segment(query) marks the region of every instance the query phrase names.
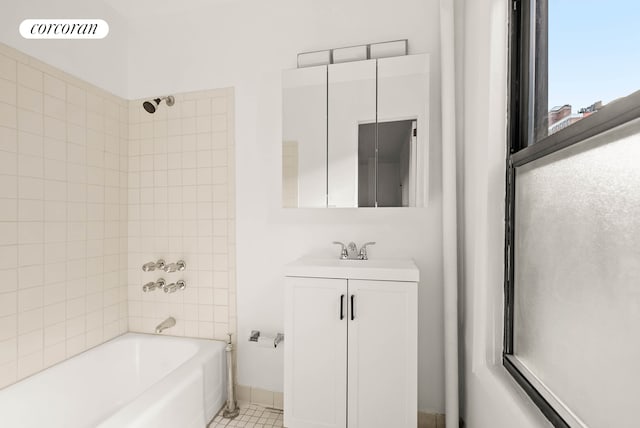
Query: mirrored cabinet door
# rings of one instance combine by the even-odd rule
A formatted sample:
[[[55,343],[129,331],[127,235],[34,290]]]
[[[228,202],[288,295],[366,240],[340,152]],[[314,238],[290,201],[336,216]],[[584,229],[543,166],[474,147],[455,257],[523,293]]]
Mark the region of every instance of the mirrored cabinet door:
[[[377,144],[378,151],[377,176],[377,206],[426,206],[428,194],[429,129],[428,125],[429,103],[429,56],[422,54],[379,59],[377,66]]]
[[[360,207],[359,187],[360,175],[375,177],[375,134],[376,112],[376,59],[330,65],[328,67],[328,174],[328,207]],[[375,193],[375,188],[363,189],[364,194]],[[360,144],[360,137],[369,139],[367,143]],[[368,203],[370,199],[363,196],[362,201]],[[366,159],[360,160],[360,151]]]
[[[326,207],[327,183],[327,66],[319,66],[285,71],[282,78],[283,90],[283,143],[282,148],[283,176],[283,207]]]

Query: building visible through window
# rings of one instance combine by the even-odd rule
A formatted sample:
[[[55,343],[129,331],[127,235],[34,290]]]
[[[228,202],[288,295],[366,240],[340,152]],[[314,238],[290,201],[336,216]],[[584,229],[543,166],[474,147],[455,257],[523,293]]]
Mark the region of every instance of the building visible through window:
[[[554,107],[548,112],[548,135],[551,135],[560,130],[565,128],[598,111],[603,107],[602,101],[598,101],[587,107],[581,108],[575,113],[572,113],[572,107],[570,104]]]

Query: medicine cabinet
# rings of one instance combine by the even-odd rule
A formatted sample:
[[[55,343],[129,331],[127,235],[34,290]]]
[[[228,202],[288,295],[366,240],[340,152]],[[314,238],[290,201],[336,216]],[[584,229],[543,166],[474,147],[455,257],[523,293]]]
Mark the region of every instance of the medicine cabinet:
[[[424,207],[428,201],[429,103],[429,55],[421,54],[286,70],[283,74],[283,144],[282,149],[283,207]]]

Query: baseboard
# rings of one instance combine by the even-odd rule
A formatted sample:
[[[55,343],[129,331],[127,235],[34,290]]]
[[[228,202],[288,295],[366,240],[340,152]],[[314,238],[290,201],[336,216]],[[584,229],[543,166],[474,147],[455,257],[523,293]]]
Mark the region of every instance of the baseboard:
[[[445,415],[443,414],[434,413],[418,412],[418,428],[445,428]]]
[[[254,387],[242,385],[236,385],[236,399],[240,401],[283,410],[283,392],[271,391]]]

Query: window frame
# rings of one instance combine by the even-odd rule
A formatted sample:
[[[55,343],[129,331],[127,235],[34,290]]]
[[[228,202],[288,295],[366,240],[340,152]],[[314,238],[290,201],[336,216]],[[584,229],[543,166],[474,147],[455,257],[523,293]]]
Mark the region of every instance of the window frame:
[[[509,88],[507,139],[505,207],[504,284],[504,327],[502,361],[505,368],[552,424],[557,428],[572,428],[536,386],[538,382],[528,378],[515,361],[513,349],[514,319],[514,282],[515,192],[516,169],[537,159],[547,156],[640,117],[640,90],[606,105],[595,114],[586,117],[568,127],[535,141],[534,123],[535,117],[547,122],[547,38],[546,34],[548,17],[547,8],[548,0],[510,0],[511,12],[509,26]],[[544,66],[544,77],[538,70]],[[536,79],[544,81],[536,87]],[[533,55],[538,44],[538,55]],[[534,99],[542,100],[536,106]]]

